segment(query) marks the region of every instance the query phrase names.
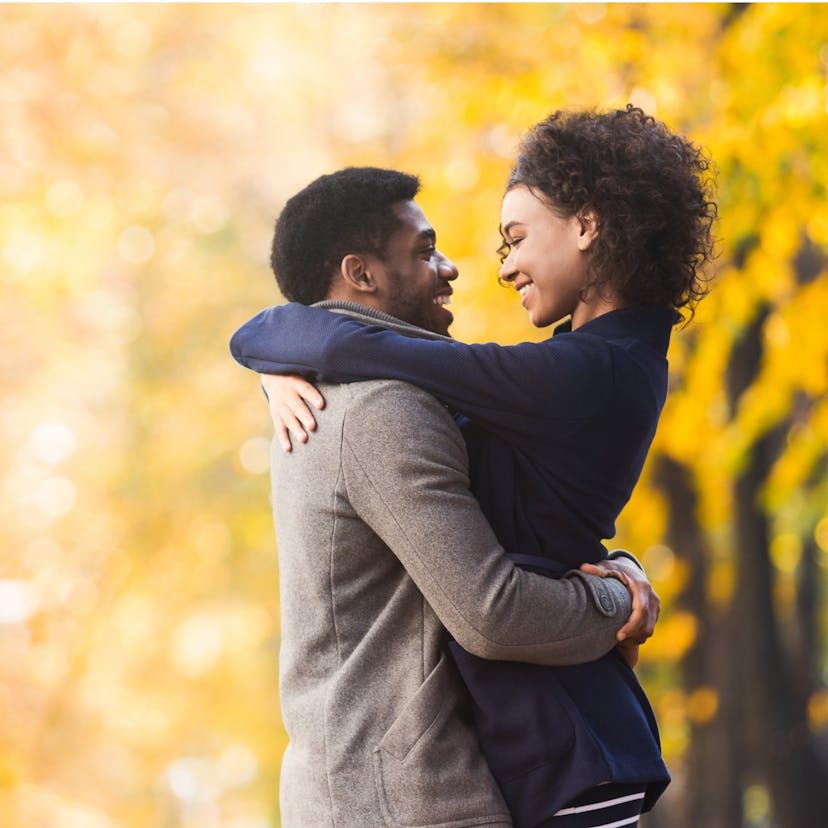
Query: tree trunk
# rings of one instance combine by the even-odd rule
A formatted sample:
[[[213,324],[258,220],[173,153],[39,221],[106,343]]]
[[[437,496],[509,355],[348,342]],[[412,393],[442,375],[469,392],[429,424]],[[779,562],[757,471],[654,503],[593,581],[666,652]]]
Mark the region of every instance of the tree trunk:
[[[704,723],[691,722],[691,739],[685,761],[686,775],[681,821],[675,828],[738,828],[742,823],[742,804],[740,770],[742,765],[737,712],[737,699],[732,668],[732,624],[730,611],[710,607],[706,594],[709,554],[703,530],[698,520],[697,497],[689,469],[666,457],[660,457],[656,471],[657,481],[669,500],[668,543],[688,565],[690,580],[676,603],[698,619],[698,636],[682,662],[684,688],[688,694],[701,687],[711,688],[717,695],[719,705],[715,717]]]
[[[820,576],[817,566],[818,549],[812,532],[809,537],[804,539],[802,553],[797,575],[796,619],[797,624],[795,650],[793,662],[793,678],[795,690],[800,698],[807,699],[816,687],[820,684],[819,677],[818,654],[820,650],[817,615],[819,604],[819,593],[818,584]]]
[[[772,793],[775,825],[781,828],[815,828],[824,824],[828,810],[828,778],[814,750],[808,726],[804,699],[794,692],[791,672],[782,650],[773,603],[773,572],[769,556],[770,523],[758,500],[772,468],[782,449],[789,426],[786,422],[772,429],[756,442],[744,469],[734,484],[734,534],[737,569],[736,591],[734,601],[736,639],[733,655],[738,677],[743,729],[749,756],[754,758],[757,773]],[[762,358],[762,327],[768,311],[763,309],[734,350],[728,373],[728,388],[731,410],[735,411],[742,392],[747,389],[757,374]]]

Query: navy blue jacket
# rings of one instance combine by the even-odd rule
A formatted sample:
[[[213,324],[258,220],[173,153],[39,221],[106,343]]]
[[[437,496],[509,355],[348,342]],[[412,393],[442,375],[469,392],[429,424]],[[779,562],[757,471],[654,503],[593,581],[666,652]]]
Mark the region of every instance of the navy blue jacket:
[[[562,325],[548,341],[507,346],[409,338],[381,327],[368,326],[322,309],[292,304],[265,310],[243,326],[233,337],[230,350],[241,364],[262,373],[297,372],[323,381],[344,382],[375,378],[397,378],[423,387],[469,419],[462,426],[469,452],[472,488],[502,545],[517,562],[554,575],[607,557],[602,541],[615,535],[614,523],[640,475],[667,392],[666,352],[675,313],[661,309],[624,309],[605,314],[572,331]],[[480,661],[454,646],[453,653],[475,703],[476,723],[486,757],[502,788],[517,827],[536,825],[582,791],[606,781],[648,783],[648,809],[669,781],[651,708],[632,671],[615,652],[589,664],[562,668]]]

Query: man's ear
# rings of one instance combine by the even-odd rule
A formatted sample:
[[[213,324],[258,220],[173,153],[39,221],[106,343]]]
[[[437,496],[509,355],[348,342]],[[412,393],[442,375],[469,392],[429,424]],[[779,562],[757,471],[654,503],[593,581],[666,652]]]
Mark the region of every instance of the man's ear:
[[[591,207],[586,207],[582,212],[578,214],[581,230],[578,240],[578,250],[585,251],[589,250],[597,237],[599,232],[599,220],[596,212]]]
[[[348,254],[341,260],[339,274],[341,278],[350,290],[366,293],[372,293],[376,291],[377,287],[369,262],[365,257],[354,254]]]

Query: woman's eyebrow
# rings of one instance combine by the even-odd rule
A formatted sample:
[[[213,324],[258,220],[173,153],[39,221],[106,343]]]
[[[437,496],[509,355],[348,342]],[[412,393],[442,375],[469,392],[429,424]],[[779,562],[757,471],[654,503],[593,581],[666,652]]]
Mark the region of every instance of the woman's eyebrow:
[[[507,236],[510,232],[513,227],[522,225],[523,222],[516,220],[512,220],[504,226],[500,226],[499,229],[502,236]]]

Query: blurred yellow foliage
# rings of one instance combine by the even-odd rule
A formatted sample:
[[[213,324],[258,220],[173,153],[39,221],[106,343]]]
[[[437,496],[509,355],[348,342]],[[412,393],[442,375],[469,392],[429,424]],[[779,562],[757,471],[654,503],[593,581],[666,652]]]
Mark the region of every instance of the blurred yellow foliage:
[[[702,725],[711,721],[715,716],[719,707],[718,695],[714,688],[708,687],[698,687],[687,698],[687,716],[696,723]]]
[[[392,166],[422,174],[422,205],[437,229],[441,248],[462,266],[455,296],[457,338],[509,342],[546,335],[527,327],[519,306],[495,284],[500,192],[522,131],[554,108],[639,105],[709,149],[718,169],[720,255],[711,294],[671,345],[672,389],[653,451],[688,467],[714,557],[704,583],[711,601],[725,608],[737,581],[728,539],[734,474],[747,463],[757,437],[793,412],[795,422],[763,498],[780,520],[772,555],[779,572],[794,577],[799,560],[792,537],[812,538],[828,554],[825,467],[828,438],[828,277],[823,268],[828,241],[827,16],[822,5],[622,4],[230,5],[3,5],[0,9],[0,274],[3,329],[0,476],[0,823],[6,828],[102,828],[155,826],[262,828],[279,825],[276,778],[285,741],[278,706],[278,579],[265,469],[270,426],[255,378],[231,363],[226,342],[239,323],[278,298],[267,266],[272,223],[287,196],[321,173],[350,163]],[[665,604],[657,635],[642,651],[642,675],[661,717],[665,751],[678,764],[688,746],[689,725],[715,718],[719,699],[705,686],[685,696],[677,667],[698,636],[700,620],[680,605],[694,568],[667,541],[667,507],[651,461],[611,543],[642,553]],[[765,359],[748,392],[732,407],[725,385],[731,355],[758,309],[765,307]],[[808,707],[814,729],[828,723],[823,690]]]
[[[680,661],[687,651],[694,643],[698,632],[698,620],[696,616],[688,612],[674,611],[664,616],[659,622],[658,633],[641,649],[641,660],[643,664],[654,662],[675,662]]]
[[[811,727],[815,730],[820,730],[828,725],[828,690],[823,689],[813,694],[809,700],[808,705],[809,718]]]

